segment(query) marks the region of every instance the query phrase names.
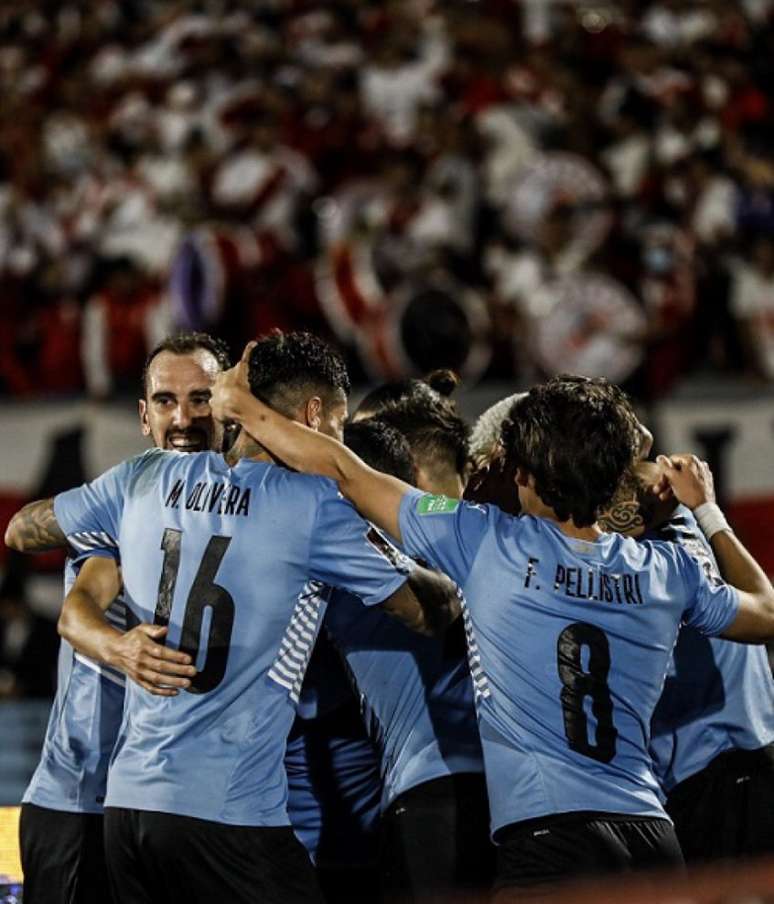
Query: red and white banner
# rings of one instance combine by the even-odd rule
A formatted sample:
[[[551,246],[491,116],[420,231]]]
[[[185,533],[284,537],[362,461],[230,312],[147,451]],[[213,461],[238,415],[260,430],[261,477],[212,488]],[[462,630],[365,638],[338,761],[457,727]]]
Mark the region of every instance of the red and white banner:
[[[741,400],[718,400],[700,398],[664,403],[656,409],[654,422],[659,446],[662,451],[691,452],[708,461],[712,468],[719,500],[726,510],[728,519],[739,536],[770,575],[774,575],[774,410],[771,397],[763,396],[757,399]]]

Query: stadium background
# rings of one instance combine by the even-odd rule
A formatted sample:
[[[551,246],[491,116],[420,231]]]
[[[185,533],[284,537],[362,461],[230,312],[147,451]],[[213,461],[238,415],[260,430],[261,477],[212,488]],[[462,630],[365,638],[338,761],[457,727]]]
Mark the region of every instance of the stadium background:
[[[626,2],[534,0],[209,0],[171,3],[151,0],[18,0],[0,10],[0,527],[23,501],[69,487],[143,447],[134,406],[143,358],[158,338],[177,328],[201,328],[225,336],[236,356],[247,338],[271,327],[314,329],[342,347],[358,386],[449,365],[463,374],[460,407],[471,419],[498,398],[559,369],[604,374],[624,384],[655,434],[657,449],[698,451],[713,464],[724,506],[745,542],[774,575],[774,471],[774,140],[774,3],[770,0],[630,0]],[[30,563],[0,553],[0,804],[16,804],[35,761],[53,680],[61,559],[54,554]],[[0,822],[0,872],[15,874],[12,814]],[[733,900],[713,881],[711,898],[692,888],[696,900]]]

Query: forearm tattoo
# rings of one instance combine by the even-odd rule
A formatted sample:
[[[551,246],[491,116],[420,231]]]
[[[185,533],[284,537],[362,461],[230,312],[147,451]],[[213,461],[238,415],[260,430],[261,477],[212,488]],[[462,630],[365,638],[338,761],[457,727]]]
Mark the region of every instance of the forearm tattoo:
[[[64,547],[68,544],[65,535],[60,528],[55,516],[53,506],[53,498],[31,502],[23,508],[14,516],[11,526],[16,543],[16,547],[27,552],[35,552]]]

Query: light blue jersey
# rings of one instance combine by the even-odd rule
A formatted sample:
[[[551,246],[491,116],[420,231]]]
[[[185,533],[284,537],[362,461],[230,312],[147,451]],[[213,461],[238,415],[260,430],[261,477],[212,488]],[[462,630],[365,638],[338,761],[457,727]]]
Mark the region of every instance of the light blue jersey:
[[[667,794],[679,783],[705,768],[719,754],[732,749],[757,749],[774,742],[774,684],[765,646],[741,644],[702,636],[698,631],[686,626],[680,632],[667,675],[663,694],[653,715],[651,748],[656,774]],[[712,549],[690,511],[681,505],[670,521],[648,536],[678,543],[700,562],[711,579],[721,580]]]
[[[322,630],[318,638],[304,679],[296,718],[288,738],[285,761],[288,783],[288,815],[295,834],[307,850],[313,863],[328,867],[363,866],[377,857],[381,794],[382,788],[378,753],[365,730],[351,682],[340,657]]]
[[[700,565],[676,544],[644,542],[607,534],[592,542],[568,538],[552,521],[526,516],[514,519],[493,506],[476,505],[416,492],[407,493],[401,505],[400,526],[405,551],[441,568],[461,586],[466,602],[468,647],[478,711],[493,830],[520,821],[573,810],[665,817],[648,750],[651,717],[661,692],[681,618],[707,634],[719,634],[733,621],[739,605],[735,589],[709,581]]]
[[[62,639],[58,659],[57,688],[48,723],[40,761],[23,797],[23,802],[50,809],[76,813],[102,814],[105,799],[108,765],[123,717],[125,678],[123,674],[77,653]],[[126,620],[125,606],[120,598],[113,602],[107,611],[107,617],[116,628],[124,631]],[[75,580],[77,566],[81,559],[68,559],[65,567],[64,594],[68,593]]]
[[[386,809],[398,796],[422,783],[453,774],[483,772],[483,761],[473,699],[473,689],[465,654],[465,638],[456,636],[462,625],[453,626],[442,638],[426,637],[411,631],[380,610],[367,610],[351,595],[338,591],[333,596],[324,622],[325,630],[344,657],[358,692],[367,728],[381,754],[381,770],[383,786],[382,808]]]
[[[304,674],[326,604],[316,582],[350,589],[369,606],[385,600],[406,581],[406,573],[369,538],[371,528],[340,495],[333,481],[294,473],[267,463],[242,459],[232,469],[218,453],[183,454],[154,449],[114,468],[90,484],[55,497],[55,517],[71,543],[115,540],[120,551],[126,606],[134,620],[169,625],[168,645],[190,652],[199,671],[188,690],[170,698],[153,696],[130,681],[127,685],[125,712],[109,773],[106,806],[157,811],[240,825],[287,825],[287,784],[282,760]]]

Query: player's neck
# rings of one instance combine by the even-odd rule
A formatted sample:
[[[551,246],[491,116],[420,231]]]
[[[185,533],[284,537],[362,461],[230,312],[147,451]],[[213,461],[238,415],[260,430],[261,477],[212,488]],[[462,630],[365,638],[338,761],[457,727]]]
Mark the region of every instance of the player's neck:
[[[262,461],[273,461],[273,459],[267,451],[243,430],[240,433],[231,448],[224,456],[229,466],[234,466],[239,460],[247,458]]]
[[[592,526],[581,527],[577,527],[571,519],[567,521],[560,521],[554,517],[555,523],[564,534],[575,539],[579,539],[593,542],[600,538],[604,533],[596,522]]]
[[[462,498],[464,488],[457,472],[434,472],[428,469],[424,469],[420,466],[417,470],[417,487],[423,491],[439,495],[445,495],[451,498]]]
[[[596,522],[590,526],[578,527],[572,519],[560,520],[553,509],[544,503],[537,494],[533,493],[524,500],[523,513],[552,521],[566,535],[575,539],[595,541],[605,533]]]

